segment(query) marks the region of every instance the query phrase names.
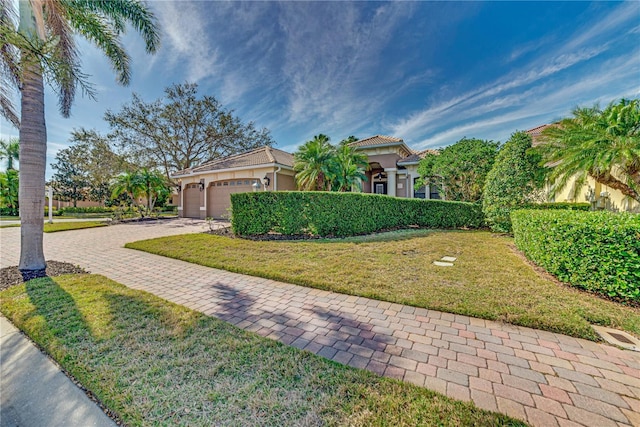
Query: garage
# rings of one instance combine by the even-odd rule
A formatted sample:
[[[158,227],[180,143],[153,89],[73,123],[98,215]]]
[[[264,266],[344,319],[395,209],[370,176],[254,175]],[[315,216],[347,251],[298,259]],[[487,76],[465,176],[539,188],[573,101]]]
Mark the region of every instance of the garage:
[[[230,195],[234,193],[246,192],[250,192],[254,190],[253,184],[259,182],[254,179],[235,179],[231,180],[217,181],[210,184],[207,195],[207,217],[212,217],[218,219],[224,218],[229,219],[229,214],[228,210],[231,205],[230,199]]]
[[[183,190],[183,216],[189,218],[200,218],[200,191],[197,182],[193,184],[187,184]]]

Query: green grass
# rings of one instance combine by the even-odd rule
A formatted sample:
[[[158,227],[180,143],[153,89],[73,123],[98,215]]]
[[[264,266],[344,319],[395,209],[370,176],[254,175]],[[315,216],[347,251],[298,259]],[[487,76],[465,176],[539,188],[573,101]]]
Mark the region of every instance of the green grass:
[[[224,322],[166,301],[147,293],[130,289],[99,275],[69,275],[52,278],[36,279],[0,292],[0,310],[123,421],[125,425],[246,426],[330,425],[377,426],[480,426],[525,425],[504,415],[484,411],[469,403],[456,401],[429,390],[338,364],[237,328]]]
[[[620,328],[640,337],[640,310],[621,305],[556,283],[539,275],[514,251],[512,239],[485,232],[413,230],[338,240],[300,241],[252,241],[205,234],[183,235],[129,243],[128,247],[221,269],[344,293],[526,326],[593,340],[599,340],[590,323]],[[458,257],[454,267],[437,267],[431,263],[446,255]]]
[[[103,221],[84,221],[82,222],[55,222],[51,224],[47,223],[44,224],[44,232],[48,233],[64,231],[81,229],[98,227],[107,226],[107,222]]]

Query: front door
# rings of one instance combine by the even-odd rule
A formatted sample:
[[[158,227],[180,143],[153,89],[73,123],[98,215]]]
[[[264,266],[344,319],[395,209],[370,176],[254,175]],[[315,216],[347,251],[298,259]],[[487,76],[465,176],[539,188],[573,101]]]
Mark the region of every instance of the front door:
[[[376,194],[386,194],[386,183],[375,183],[374,192]]]

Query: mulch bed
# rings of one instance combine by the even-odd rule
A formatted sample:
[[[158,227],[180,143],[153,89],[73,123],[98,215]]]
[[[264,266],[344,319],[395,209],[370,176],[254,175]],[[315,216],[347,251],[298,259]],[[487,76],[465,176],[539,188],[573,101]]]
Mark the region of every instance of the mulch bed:
[[[12,286],[18,285],[36,278],[47,277],[53,277],[65,274],[85,274],[89,272],[73,264],[69,263],[54,261],[46,261],[47,267],[43,270],[36,270],[21,272],[16,265],[0,269],[0,290],[6,289]]]

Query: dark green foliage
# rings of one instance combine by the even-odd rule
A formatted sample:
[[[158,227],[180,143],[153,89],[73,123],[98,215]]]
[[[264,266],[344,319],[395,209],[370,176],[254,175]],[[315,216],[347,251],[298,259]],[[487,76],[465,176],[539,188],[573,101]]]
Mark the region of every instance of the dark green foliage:
[[[548,202],[546,203],[532,203],[525,206],[526,209],[554,210],[563,210],[586,211],[590,210],[590,203],[582,203],[560,202]]]
[[[483,209],[487,223],[494,232],[511,232],[510,212],[520,208],[541,198],[541,189],[543,185],[545,169],[539,165],[541,158],[539,154],[528,151],[531,146],[531,136],[523,132],[515,132],[499,152],[493,167],[487,176],[484,190]]]
[[[68,214],[73,213],[111,213],[115,211],[117,207],[112,208],[110,207],[105,207],[98,206],[94,207],[64,207],[59,209],[60,215]]]
[[[463,138],[454,144],[445,148],[438,154],[428,154],[420,163],[418,170],[424,184],[437,187],[439,193],[444,194],[446,200],[474,202],[481,200],[487,174],[491,170],[499,149],[499,142]]]
[[[640,216],[636,214],[601,212],[554,211],[532,210],[521,210],[511,213],[516,246],[531,260],[556,276],[562,281],[586,290],[613,298],[640,302]]]
[[[372,194],[319,192],[258,192],[231,194],[232,210],[232,226],[234,233],[241,235],[259,235],[274,232],[290,235],[310,234],[320,236],[333,236],[342,237],[413,225],[435,228],[454,228],[463,227],[478,228],[484,224],[480,204],[434,200],[404,199]]]

